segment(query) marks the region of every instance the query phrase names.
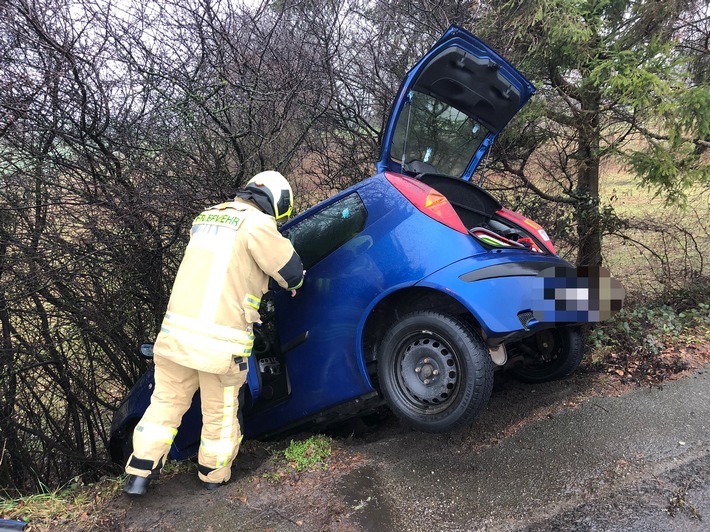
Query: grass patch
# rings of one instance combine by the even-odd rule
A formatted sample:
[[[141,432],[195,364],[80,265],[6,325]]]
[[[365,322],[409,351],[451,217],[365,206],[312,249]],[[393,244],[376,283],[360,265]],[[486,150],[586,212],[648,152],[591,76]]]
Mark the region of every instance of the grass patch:
[[[321,434],[317,434],[305,439],[296,441],[292,439],[286,449],[273,450],[270,459],[271,464],[267,470],[261,473],[261,478],[272,483],[277,483],[293,475],[294,471],[298,473],[310,470],[328,470],[328,460],[332,454],[332,438]]]
[[[295,441],[291,441],[289,446],[283,451],[284,457],[292,468],[299,472],[308,469],[319,468],[324,470],[328,469],[327,460],[331,455],[332,451],[331,449],[332,439],[326,436],[320,435],[314,435],[305,440]]]
[[[687,191],[687,202],[685,206],[666,205],[663,198],[655,196],[654,192],[646,188],[639,187],[633,176],[622,169],[607,169],[602,178],[600,194],[603,208],[611,208],[622,224],[615,234],[605,236],[603,244],[604,263],[630,292],[646,295],[652,299],[684,287],[690,280],[708,274],[705,260],[710,254],[710,190],[697,186]]]
[[[123,488],[125,481],[125,474],[117,477],[104,478],[98,482],[86,484],[77,478],[67,485],[54,490],[44,489],[41,493],[13,498],[0,497],[0,518],[21,521],[32,525],[31,529],[38,532],[54,530],[59,524],[76,524],[79,530],[82,523],[93,529],[89,524],[93,516],[100,515],[105,502],[113,499]],[[197,464],[189,460],[181,461],[168,460],[161,472],[161,481],[181,473],[196,472]]]
[[[103,479],[99,482],[87,485],[78,480],[56,490],[46,490],[40,493],[16,498],[0,498],[0,518],[21,521],[28,523],[35,523],[46,524],[51,529],[50,523],[61,521],[76,523],[80,523],[87,520],[90,514],[102,505],[103,501],[111,498],[123,488],[123,477]]]

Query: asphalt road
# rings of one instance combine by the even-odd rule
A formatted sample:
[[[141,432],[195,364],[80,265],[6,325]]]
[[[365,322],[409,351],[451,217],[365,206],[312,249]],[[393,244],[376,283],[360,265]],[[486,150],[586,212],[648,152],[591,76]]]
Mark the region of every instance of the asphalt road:
[[[528,424],[513,435],[473,456],[461,459],[467,453],[439,453],[426,438],[412,438],[406,446],[394,450],[391,441],[383,441],[370,446],[370,453],[382,453],[376,469],[371,469],[372,485],[378,486],[382,504],[362,520],[366,528],[374,529],[378,519],[385,515],[400,530],[516,530],[663,531],[710,530],[710,372],[707,367],[690,376],[657,388],[638,389],[618,397],[596,397],[579,407]]]

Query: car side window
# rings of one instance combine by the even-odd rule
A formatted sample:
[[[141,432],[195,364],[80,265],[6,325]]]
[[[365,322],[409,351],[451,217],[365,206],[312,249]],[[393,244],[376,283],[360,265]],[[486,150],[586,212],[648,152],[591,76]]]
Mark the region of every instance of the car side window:
[[[305,269],[308,269],[361,232],[364,227],[367,217],[367,211],[361,199],[357,193],[353,193],[303,220],[283,233],[292,243],[301,258]]]

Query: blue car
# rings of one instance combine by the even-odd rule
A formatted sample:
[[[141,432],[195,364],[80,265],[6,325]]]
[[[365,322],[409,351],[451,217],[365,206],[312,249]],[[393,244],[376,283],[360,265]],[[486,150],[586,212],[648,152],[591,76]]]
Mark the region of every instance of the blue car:
[[[422,431],[443,432],[468,424],[484,409],[490,397],[495,370],[508,370],[528,383],[569,377],[583,358],[580,324],[607,318],[620,309],[624,289],[601,269],[576,269],[559,257],[542,226],[504,207],[471,179],[494,139],[534,93],[534,86],[499,54],[461,28],[452,26],[410,71],[399,90],[386,129],[376,175],[311,208],[282,226],[282,232],[292,241],[307,270],[305,284],[295,299],[277,286],[261,302],[262,328],[258,328],[240,412],[246,438],[271,436],[307,424],[329,424],[374,411],[386,405],[406,423]],[[132,431],[148,405],[154,382],[151,369],[133,387],[114,416],[111,435],[111,456],[123,463],[130,452]],[[197,454],[201,423],[198,392],[180,427],[170,455],[179,460]]]

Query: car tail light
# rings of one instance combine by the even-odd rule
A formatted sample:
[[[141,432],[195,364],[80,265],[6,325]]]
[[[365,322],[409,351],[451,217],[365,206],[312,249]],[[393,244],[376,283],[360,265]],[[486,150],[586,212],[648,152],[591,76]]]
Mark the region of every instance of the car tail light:
[[[429,186],[417,180],[407,177],[388,172],[385,172],[385,176],[389,182],[413,204],[416,208],[428,216],[445,225],[455,230],[464,234],[469,234],[466,228],[450,203],[442,194]]]

